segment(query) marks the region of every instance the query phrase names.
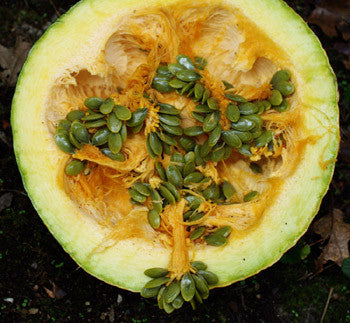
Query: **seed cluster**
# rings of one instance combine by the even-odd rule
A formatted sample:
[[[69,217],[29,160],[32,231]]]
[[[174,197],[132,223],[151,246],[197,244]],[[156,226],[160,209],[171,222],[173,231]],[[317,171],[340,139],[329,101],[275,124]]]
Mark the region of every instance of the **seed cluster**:
[[[207,270],[207,265],[200,261],[191,262],[192,272],[186,272],[179,281],[176,279],[172,280],[169,276],[170,272],[164,268],[151,268],[146,270],[144,274],[152,279],[147,283],[141,291],[141,296],[146,298],[157,297],[158,304],[159,308],[164,310],[168,314],[172,313],[175,309],[181,308],[184,302],[189,302],[194,310],[196,307],[196,302],[202,304],[203,300],[209,298],[209,287],[218,283],[218,277],[213,273]]]

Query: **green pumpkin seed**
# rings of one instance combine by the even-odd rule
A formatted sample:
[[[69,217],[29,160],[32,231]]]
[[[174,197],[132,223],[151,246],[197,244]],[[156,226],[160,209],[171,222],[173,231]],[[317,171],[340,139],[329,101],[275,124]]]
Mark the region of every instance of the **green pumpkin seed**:
[[[88,122],[85,123],[85,127],[89,129],[90,128],[96,128],[101,127],[105,125],[106,125],[106,120],[102,119],[97,120]]]
[[[215,162],[218,162],[222,160],[223,159],[224,159],[225,154],[226,150],[224,145],[222,148],[212,151],[211,156],[211,160]]]
[[[160,162],[156,162],[155,165],[155,166],[160,177],[163,181],[166,181],[166,176],[165,171],[161,163]]]
[[[90,97],[86,99],[85,98],[84,105],[88,108],[92,110],[97,109],[98,109],[104,101],[103,99],[96,97]]]
[[[236,104],[235,104],[229,103],[226,110],[226,117],[232,122],[237,122],[239,119],[240,115],[240,111]]]
[[[226,159],[230,157],[232,152],[233,148],[227,145],[225,145],[225,148],[224,159]]]
[[[189,219],[189,217],[196,211],[191,210],[186,212],[183,214],[183,220],[185,221]]]
[[[217,99],[213,97],[209,97],[211,98],[208,98],[207,103],[208,107],[212,110],[217,110],[219,108],[219,104]]]
[[[205,279],[208,284],[209,285],[213,285],[217,284],[219,280],[218,279],[217,275],[209,271],[203,270],[199,270],[198,273],[198,275],[200,275]]]
[[[244,103],[239,106],[239,110],[241,115],[250,115],[255,113],[258,112],[258,107],[254,104],[250,102],[245,102],[247,103]]]
[[[207,200],[215,201],[216,200],[220,197],[220,190],[218,186],[214,183],[215,184],[212,184],[204,190],[202,194],[203,194],[204,198]]]
[[[191,112],[192,117],[198,121],[202,123],[204,122],[205,117],[199,113],[193,112]]]
[[[252,173],[258,174],[262,173],[262,169],[261,166],[255,163],[250,163],[249,168],[250,166],[250,169],[254,172]]]
[[[208,140],[208,145],[212,147],[216,145],[216,144],[219,140],[221,136],[221,126],[219,125],[217,125],[210,134]]]
[[[121,129],[119,133],[120,133],[122,140],[123,144],[126,141],[127,137],[127,128],[125,124],[126,123],[123,123]]]
[[[289,108],[289,104],[286,100],[282,100],[282,103],[280,105],[272,107],[277,111],[280,112],[284,112],[288,110]]]
[[[206,88],[203,93],[203,96],[201,102],[203,104],[207,102],[208,98],[209,98],[211,93],[209,89]]]
[[[245,115],[244,119],[249,120],[255,123],[255,127],[250,130],[253,132],[260,130],[260,129],[263,123],[262,119],[259,115],[254,114],[246,116]]]
[[[148,109],[146,108],[140,108],[138,109],[132,113],[132,118],[127,121],[127,125],[130,127],[134,127],[138,126],[143,123],[147,115]]]
[[[225,143],[229,146],[234,148],[238,148],[242,146],[242,143],[240,139],[235,133],[233,130],[224,130],[226,131],[222,131],[222,137]]]
[[[72,122],[71,126],[71,130],[74,136],[79,142],[86,143],[86,144],[89,143],[90,137],[90,136],[87,130],[83,124],[77,120],[76,120]]]
[[[178,167],[177,167],[173,165],[168,165],[166,169],[166,174],[169,182],[173,184],[174,186],[178,188],[182,188],[183,184],[183,179]]]
[[[190,161],[186,163],[183,169],[183,174],[185,177],[189,175],[189,174],[194,172],[195,170],[195,163],[192,161]]]
[[[231,231],[231,227],[229,226],[223,226],[225,227],[218,228],[215,232],[214,234],[219,235],[221,235],[226,238],[227,237],[230,235]]]
[[[236,191],[232,184],[230,182],[226,181],[224,181],[222,185],[222,190],[224,195],[226,199],[230,199],[235,193]]]
[[[158,278],[166,276],[169,272],[166,268],[165,268],[156,267],[145,270],[144,273],[145,275],[151,278]]]
[[[123,106],[119,105],[116,105],[115,108],[114,112],[116,116],[119,120],[127,120],[131,119],[132,115],[131,111],[127,108]]]
[[[200,261],[194,261],[190,263],[192,267],[193,266],[197,271],[200,270],[205,270],[207,269],[207,265],[204,262]]]
[[[193,273],[192,277],[195,283],[196,288],[197,290],[201,295],[203,299],[206,299],[209,295],[209,290],[208,285],[206,281],[203,276],[194,274]]]
[[[200,104],[199,104],[195,106],[195,110],[200,113],[208,113],[213,111],[206,105]]]
[[[183,129],[179,126],[171,126],[161,122],[161,126],[164,131],[168,133],[173,135],[180,136],[183,134]]]
[[[73,122],[75,120],[79,120],[83,117],[85,116],[85,112],[80,110],[74,110],[68,113],[66,118],[70,121]]]
[[[177,296],[172,303],[172,306],[176,309],[180,309],[182,306],[184,302],[184,300],[182,296],[181,295],[181,294]]]
[[[178,64],[182,65],[185,68],[189,70],[194,70],[194,64],[190,57],[189,57],[185,55],[178,55],[176,59]]]
[[[194,95],[197,100],[198,100],[202,99],[205,88],[201,83],[197,82],[194,87]]]
[[[179,126],[181,123],[181,119],[177,116],[171,115],[159,114],[159,119],[161,122],[166,124],[170,126]]]
[[[205,227],[203,226],[199,227],[198,227],[193,231],[191,232],[190,237],[189,235],[190,240],[194,240],[200,238],[203,234],[205,230]]]
[[[76,139],[71,131],[70,131],[68,135],[69,137],[70,142],[77,148],[80,149],[82,148],[82,144]]]
[[[243,97],[239,95],[234,94],[231,92],[225,94],[225,97],[232,101],[237,102],[244,103],[248,101]]]
[[[281,81],[277,83],[276,83],[273,85],[274,89],[278,90],[283,96],[287,96],[292,94],[293,92],[294,94],[295,89],[293,84],[287,81]]]
[[[92,140],[92,144],[96,146],[100,146],[106,144],[108,141],[108,139],[110,132],[107,128],[104,128],[99,130],[93,135]]]
[[[139,133],[143,127],[143,123],[140,124],[134,127],[132,127],[132,132],[135,134]]]
[[[175,309],[172,305],[172,304],[166,302],[163,296],[162,299],[163,307],[164,311],[168,314],[171,314]]]
[[[160,140],[155,132],[151,132],[148,136],[149,138],[149,142],[153,152],[154,152],[154,154],[158,155],[158,156],[162,154],[163,150],[163,148],[162,144]]]
[[[172,115],[179,115],[181,111],[174,106],[169,104],[163,103],[159,103],[157,104],[160,108],[159,109],[159,113],[167,114]]]
[[[195,294],[195,299],[198,303],[202,304],[203,302],[202,298],[201,298],[200,294],[196,289]]]
[[[133,189],[129,189],[129,194],[131,198],[135,201],[140,203],[144,203],[146,200],[146,196],[145,196],[141,194],[135,190]]]
[[[265,105],[261,102],[263,101],[256,101],[253,103],[257,106],[258,110],[256,113],[256,114],[261,115],[265,110]]]
[[[185,82],[190,82],[198,80],[202,77],[200,74],[194,71],[188,70],[183,70],[176,73],[177,80],[178,79]]]
[[[145,196],[150,196],[151,190],[150,192],[150,188],[145,184],[140,182],[135,182],[132,187],[135,190],[141,194]]]
[[[238,131],[234,131],[234,134],[236,134],[242,142],[243,143],[248,143],[252,141],[253,137],[251,133],[250,132]]]
[[[157,287],[153,288],[142,288],[141,292],[140,293],[142,297],[147,298],[151,298],[157,296],[160,289],[160,287]]]
[[[225,90],[232,89],[234,86],[230,83],[224,80],[222,80],[223,85],[224,83],[225,89]]]
[[[288,81],[290,77],[290,72],[287,70],[280,70],[274,74],[271,80],[271,84],[273,84],[273,85],[282,81]]]
[[[206,140],[200,148],[200,154],[201,158],[203,158],[207,156],[210,152],[212,148],[209,144],[208,140]]]
[[[191,95],[194,91],[194,82],[189,82],[191,83],[187,83],[181,90],[177,90],[180,95],[183,95],[188,92],[187,96]]]
[[[203,131],[205,132],[209,132],[213,130],[217,125],[219,121],[220,117],[220,111],[214,111],[214,112],[206,116],[203,123]]]
[[[116,154],[121,150],[122,144],[122,140],[120,134],[112,133],[110,133],[108,137],[108,147],[112,152],[112,153]]]
[[[187,85],[187,83],[177,78],[172,79],[169,83],[169,87],[170,86],[173,88],[177,89],[181,89]]]
[[[125,156],[120,152],[116,154],[112,153],[112,151],[108,148],[102,148],[100,151],[105,155],[111,159],[116,161],[123,162],[125,161]]]
[[[171,77],[172,75],[167,66],[163,65],[162,65],[158,66],[158,67],[156,71],[157,74],[162,75],[168,76]]]
[[[109,130],[113,133],[118,133],[120,131],[123,124],[122,121],[117,118],[116,115],[111,113],[112,114],[109,114],[107,121],[107,126]]]
[[[186,196],[185,198],[188,203],[191,210],[197,209],[204,200],[203,198],[197,196],[189,195],[190,196]]]
[[[205,58],[199,57],[195,57],[194,59],[195,63],[195,67],[200,70],[204,70],[204,69],[207,64],[207,60]]]
[[[168,182],[165,182],[161,184],[164,185],[170,192],[175,198],[176,201],[179,202],[181,198],[179,191],[178,191],[174,185]]]
[[[259,130],[252,132],[251,133],[252,138],[255,139],[259,137],[262,133],[262,132],[259,128]]]
[[[203,181],[204,175],[202,173],[198,172],[193,172],[185,177],[183,182],[185,186],[193,183],[199,183],[202,179]]]
[[[188,136],[198,136],[204,133],[202,127],[198,126],[193,126],[189,127],[185,129],[184,130],[184,134]]]
[[[252,191],[250,192],[245,195],[244,194],[243,200],[244,202],[248,202],[256,198],[259,194],[257,191]]]
[[[172,151],[171,146],[164,142],[161,144],[163,145],[163,149],[164,153],[170,156],[172,155]]]
[[[175,195],[172,195],[170,191],[163,185],[160,185],[159,188],[160,194],[171,204],[175,204],[176,200],[174,196]]]
[[[67,130],[65,131],[69,131],[71,126],[71,122],[69,120],[63,119],[61,120],[60,120],[57,126],[57,130],[62,129]]]
[[[279,90],[273,89],[271,93],[270,100],[271,105],[276,106],[280,105],[281,104],[283,99],[282,95]]]
[[[174,91],[173,86],[172,88],[169,84],[170,78],[168,75],[156,75],[153,80],[152,84],[152,88],[153,88],[162,93],[168,93]]]
[[[153,229],[158,229],[160,227],[161,219],[159,213],[154,209],[153,209],[148,212],[148,221],[149,223]]]
[[[106,116],[105,115],[100,113],[90,113],[90,114],[85,116],[81,118],[81,120],[86,121],[92,121],[102,119]]]
[[[196,304],[194,299],[192,299],[189,301],[191,305],[193,311],[196,310]]]
[[[193,151],[189,151],[191,152],[186,153],[184,157],[184,162],[186,163],[190,162],[194,162],[195,160],[195,153]]]
[[[195,284],[193,279],[191,275],[188,272],[182,277],[181,282],[181,294],[183,298],[185,301],[189,301],[194,297],[196,289],[195,288]]]
[[[180,281],[176,280],[173,280],[167,287],[163,294],[164,300],[164,301],[168,303],[172,303],[175,299],[180,293]]]
[[[106,115],[107,114],[111,113],[114,107],[114,100],[112,98],[108,98],[103,102],[99,108],[99,110],[101,113]]]
[[[231,127],[235,130],[242,131],[248,131],[254,128],[256,125],[255,123],[246,117],[241,117],[237,122],[233,123],[231,123]]]
[[[186,137],[182,137],[179,139],[179,143],[182,148],[187,152],[193,150],[196,144],[196,143],[193,139]]]
[[[157,190],[153,189],[151,189],[151,196],[150,194],[153,209],[157,211],[159,213],[161,213],[163,209],[162,204],[162,199],[160,195]]]
[[[201,155],[201,148],[202,146],[198,144],[195,147],[194,151],[195,155],[195,162],[197,166],[204,165],[204,163],[203,159]],[[208,147],[209,149],[210,147],[207,143]]]
[[[264,100],[262,101],[261,101],[264,106],[265,110],[266,111],[270,109],[271,108],[271,104],[268,100]]]
[[[171,158],[171,161],[175,163],[179,169],[182,169],[184,162],[184,158],[182,154],[178,152],[175,152]]]
[[[238,152],[246,156],[252,156],[251,150],[250,149],[250,145],[244,144],[239,148],[237,148]]]
[[[178,63],[170,63],[169,65],[168,63],[168,68],[170,72],[174,75],[175,75],[179,72],[186,69],[185,68],[183,65],[182,65]]]
[[[273,139],[274,133],[273,131],[264,131],[259,137],[254,140],[254,146],[257,147],[262,147],[268,144]]]
[[[150,137],[148,134],[146,141],[146,146],[148,153],[151,157],[151,158],[155,159],[159,156],[158,155],[154,153],[152,147],[151,149],[150,140],[149,141]]]
[[[153,288],[158,287],[168,282],[171,279],[168,277],[158,277],[160,278],[155,278],[146,283],[144,287],[147,288]]]
[[[65,173],[70,176],[74,176],[79,174],[83,171],[85,167],[85,163],[79,160],[74,160],[70,162],[69,162],[65,168]]]
[[[163,304],[163,295],[166,288],[166,286],[162,285],[164,286],[161,286],[157,296],[158,307],[161,309],[164,309]]]

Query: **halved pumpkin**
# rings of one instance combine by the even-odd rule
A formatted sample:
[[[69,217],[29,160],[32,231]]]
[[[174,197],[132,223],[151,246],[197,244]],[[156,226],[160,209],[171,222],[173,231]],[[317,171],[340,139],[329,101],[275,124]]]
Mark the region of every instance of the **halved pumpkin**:
[[[253,275],[276,262],[306,231],[317,211],[330,183],[338,150],[339,136],[336,80],[325,54],[318,40],[298,15],[280,0],[179,1],[173,0],[126,1],[108,0],[83,0],[57,21],[33,47],[20,75],[12,108],[12,122],[15,152],[26,190],[44,223],[63,247],[84,270],[110,284],[138,293],[149,279],[144,273],[147,268],[162,267],[180,272],[188,270],[190,260],[202,261],[220,278],[216,287],[225,286]],[[224,162],[212,163],[202,170],[219,181],[225,179],[236,187],[236,204],[219,205],[204,222],[207,227],[231,226],[231,232],[227,244],[219,247],[189,241],[186,226],[176,218],[177,211],[181,218],[185,202],[180,200],[164,217],[169,230],[154,230],[147,222],[147,211],[130,203],[128,190],[135,178],[148,180],[155,176],[154,159],[149,157],[146,147],[146,135],[157,126],[149,112],[145,130],[128,138],[123,149],[126,156],[126,162],[115,162],[100,154],[93,146],[87,145],[72,157],[89,161],[90,173],[71,177],[64,174],[64,169],[70,157],[56,146],[54,136],[58,121],[70,111],[83,108],[85,99],[92,96],[113,97],[132,111],[150,104],[141,93],[152,91],[151,84],[159,64],[173,63],[179,54],[204,57],[208,63],[203,75],[206,84],[218,97],[223,91],[222,79],[233,84],[235,93],[251,100],[267,98],[271,91],[270,79],[280,69],[289,69],[296,92],[289,98],[290,109],[285,112],[268,111],[261,116],[266,126],[283,135],[283,144],[278,152],[269,153],[267,149],[255,149],[251,157],[233,155]],[[160,100],[181,109],[182,125],[185,129],[197,123],[190,115],[194,102],[175,93],[165,94],[151,92]],[[250,191],[259,191],[259,198],[250,202],[243,202],[243,196]],[[251,161],[258,161],[263,170],[261,174],[254,174],[249,167]]]

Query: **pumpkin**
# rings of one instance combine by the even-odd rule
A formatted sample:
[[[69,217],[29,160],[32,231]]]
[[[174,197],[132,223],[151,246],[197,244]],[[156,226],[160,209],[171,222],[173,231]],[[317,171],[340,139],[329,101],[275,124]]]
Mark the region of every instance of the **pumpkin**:
[[[209,0],[205,2],[180,0],[150,1],[83,0],[56,21],[33,47],[19,77],[12,108],[12,122],[15,154],[26,190],[44,223],[66,251],[84,270],[107,283],[135,292],[155,290],[154,297],[163,285],[175,292],[172,302],[180,287],[183,298],[192,301],[186,290],[194,284],[192,276],[208,278],[199,271],[204,262],[214,277],[214,282],[205,282],[211,287],[223,287],[253,275],[275,263],[304,234],[318,210],[332,177],[339,143],[338,110],[337,106],[338,96],[336,80],[327,58],[317,38],[297,14],[280,0]],[[209,184],[218,189],[216,198],[210,195],[196,208],[205,215],[190,222],[184,216],[190,204],[186,194],[198,194],[193,185],[176,187],[179,197],[165,198],[170,189],[161,180],[178,183],[170,173],[179,171],[175,155],[182,157],[195,149],[192,144],[201,145],[214,131],[212,127],[203,135],[204,124],[192,116],[200,100],[208,108],[221,114],[215,125],[222,125],[217,134],[224,145],[233,147],[224,159],[206,158],[206,162],[195,165],[198,174],[187,180],[193,184],[196,177],[209,179]],[[88,141],[83,144],[77,143],[70,154],[58,147],[55,141],[60,121],[79,112],[80,119],[101,112],[101,103],[106,110],[123,108],[127,116],[122,123],[127,128],[127,138],[119,145],[118,133],[111,136],[110,148],[121,154],[121,159],[111,158],[98,148],[96,130],[91,125]],[[272,137],[260,145],[261,131],[243,153],[240,143],[232,145],[233,121],[226,118],[239,108],[238,117],[245,114],[244,100],[256,107],[258,102],[273,100],[274,95],[283,92],[274,81],[282,73],[288,73],[288,84],[296,90],[286,94],[285,105],[281,109],[279,97],[274,108],[252,111]],[[163,144],[169,155],[158,145],[163,142],[155,133],[162,135],[169,125],[185,129],[185,135],[174,136],[176,149]],[[150,189],[157,191],[162,186],[169,189],[161,192],[162,210],[152,213],[148,202]],[[141,111],[145,112],[144,123],[136,129],[130,118]],[[168,73],[175,66],[187,67],[184,75]],[[213,234],[219,229],[225,231],[219,243]],[[164,281],[152,285],[148,276],[155,277]],[[175,108],[175,116],[160,112]],[[163,89],[162,74],[170,75]],[[187,84],[191,94],[179,91]],[[204,89],[208,89],[208,98],[202,100]]]

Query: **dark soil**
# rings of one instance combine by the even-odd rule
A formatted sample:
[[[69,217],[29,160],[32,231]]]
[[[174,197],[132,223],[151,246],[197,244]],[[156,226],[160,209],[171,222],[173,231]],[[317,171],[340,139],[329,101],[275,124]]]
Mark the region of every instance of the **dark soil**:
[[[318,272],[315,263],[327,241],[323,241],[310,229],[293,249],[277,264],[253,277],[225,288],[213,290],[208,300],[194,312],[188,305],[169,316],[158,309],[153,300],[146,300],[135,294],[106,284],[87,274],[66,254],[41,221],[25,192],[13,153],[10,120],[10,111],[14,88],[2,79],[0,88],[0,322],[79,321],[158,322],[319,322],[326,307],[325,322],[350,322],[350,279],[345,277],[336,263],[328,262],[322,272]],[[345,221],[350,222],[350,165],[350,71],[346,69],[346,51],[338,49],[347,44],[339,30],[337,35],[330,37],[323,33],[319,25],[309,24],[318,36],[327,52],[338,79],[340,96],[341,123],[343,140],[338,162],[330,189],[323,202],[317,218],[327,215],[335,208],[341,209],[345,216]],[[19,38],[33,43],[54,20],[76,2],[67,0],[2,0],[0,6],[0,44],[11,49]],[[306,20],[320,1],[288,0],[289,4]],[[311,245],[311,252],[304,260],[300,260],[300,249],[306,245]],[[331,295],[327,309],[326,304],[329,293]]]

